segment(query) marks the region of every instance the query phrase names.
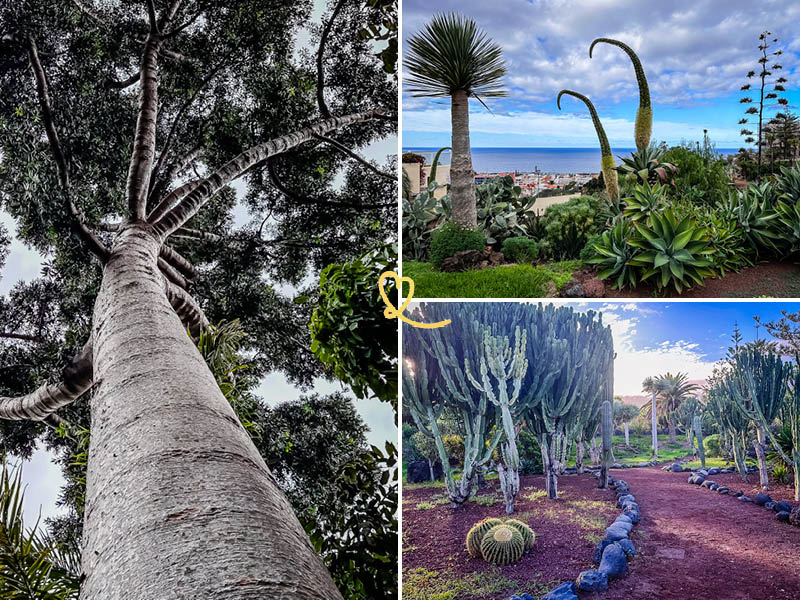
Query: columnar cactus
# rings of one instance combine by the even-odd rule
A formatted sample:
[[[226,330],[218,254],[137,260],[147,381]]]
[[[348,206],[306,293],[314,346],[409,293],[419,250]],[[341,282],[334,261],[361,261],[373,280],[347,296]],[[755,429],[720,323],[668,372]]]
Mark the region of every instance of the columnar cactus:
[[[753,347],[740,348],[735,356],[732,370],[723,380],[728,394],[742,414],[751,421],[756,430],[757,440],[755,446],[759,467],[760,485],[767,490],[769,485],[766,457],[766,446],[768,439],[779,454],[787,463],[792,463],[775,439],[770,427],[772,423],[777,417],[783,405],[792,368],[791,364],[784,362],[780,356],[774,352]]]
[[[613,430],[612,413],[611,404],[608,400],[604,400],[601,406],[602,457],[600,487],[605,489],[608,484],[608,469],[612,461],[611,440]]]
[[[592,52],[595,45],[599,43],[605,43],[617,46],[623,50],[629,57],[633,63],[638,85],[640,97],[640,101],[636,116],[634,137],[636,146],[638,151],[642,151],[649,146],[652,127],[652,110],[648,83],[641,63],[635,52],[628,46],[622,42],[608,38],[597,38],[590,44],[589,55],[592,59]]]
[[[557,99],[557,106],[561,111],[560,100],[564,94],[570,95],[584,102],[589,111],[599,140],[601,152],[601,167],[609,200],[612,204],[616,204],[619,199],[619,192],[618,177],[614,160],[609,142],[601,122],[595,108],[590,100],[585,96],[579,93],[569,90],[564,89],[559,92]]]
[[[525,523],[516,519],[508,519],[504,522],[505,525],[513,527],[519,531],[523,538],[525,551],[531,549],[535,542],[535,534],[531,528]]]
[[[796,357],[796,361],[790,381],[792,383],[784,405],[782,414],[784,423],[789,423],[793,443],[791,460],[794,470],[794,500],[800,503],[800,357]]]
[[[516,528],[505,524],[501,524],[490,529],[485,535],[481,543],[481,551],[483,556],[486,561],[496,565],[505,565],[513,563],[519,560],[522,556],[525,550],[525,545],[523,537]]]
[[[706,407],[711,412],[723,433],[729,440],[733,451],[735,464],[742,479],[747,482],[746,460],[747,437],[750,424],[749,419],[740,411],[736,409],[734,402],[729,396],[724,382],[719,382],[708,389],[706,396],[707,400]]]
[[[485,535],[489,530],[498,525],[502,525],[504,522],[497,518],[487,518],[478,522],[471,528],[466,537],[466,548],[468,553],[473,557],[481,556],[481,543]]]
[[[693,428],[694,434],[697,444],[699,457],[700,457],[702,469],[706,467],[704,447],[703,443],[704,439],[702,431],[702,421],[700,415],[695,415],[693,421]]]

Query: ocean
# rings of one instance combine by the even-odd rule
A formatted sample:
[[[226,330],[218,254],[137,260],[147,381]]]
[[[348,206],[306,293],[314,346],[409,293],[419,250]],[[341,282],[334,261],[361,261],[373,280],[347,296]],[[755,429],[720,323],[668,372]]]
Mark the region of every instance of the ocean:
[[[534,172],[537,168],[544,173],[599,173],[601,156],[599,148],[474,148],[472,150],[473,169],[478,173],[518,172]],[[421,153],[431,160],[438,148],[403,148],[403,153],[407,151]],[[618,165],[621,163],[617,156],[628,156],[635,148],[616,148],[612,150]],[[440,160],[442,164],[450,164],[450,151],[442,153]],[[739,149],[716,149],[723,156],[737,153]]]

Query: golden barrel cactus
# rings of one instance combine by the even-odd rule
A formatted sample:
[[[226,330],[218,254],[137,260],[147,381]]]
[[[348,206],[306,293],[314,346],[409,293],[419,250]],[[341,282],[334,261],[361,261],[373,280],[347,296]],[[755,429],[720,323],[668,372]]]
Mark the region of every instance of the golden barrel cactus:
[[[485,534],[492,528],[503,523],[499,518],[487,518],[480,521],[473,526],[468,533],[466,539],[466,547],[469,554],[473,557],[477,557],[481,556],[481,543]]]
[[[535,540],[535,532],[525,523],[516,519],[506,519],[505,525],[513,527],[522,535],[524,543],[524,549],[528,550],[533,547]]]
[[[525,543],[523,537],[515,527],[505,524],[501,524],[493,527],[485,534],[481,543],[481,553],[486,561],[496,565],[505,565],[513,563],[519,560],[522,556],[525,550]]]

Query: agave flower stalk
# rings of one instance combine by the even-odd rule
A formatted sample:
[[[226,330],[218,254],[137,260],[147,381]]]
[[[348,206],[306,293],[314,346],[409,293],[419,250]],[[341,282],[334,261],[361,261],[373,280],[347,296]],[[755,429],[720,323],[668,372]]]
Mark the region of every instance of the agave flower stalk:
[[[619,191],[618,178],[616,166],[608,139],[596,110],[590,100],[585,96],[579,93],[569,90],[564,89],[559,92],[557,99],[557,106],[561,111],[560,100],[563,94],[570,95],[584,102],[589,110],[598,138],[601,150],[601,167],[609,200],[613,206],[619,199]]]
[[[597,38],[590,44],[589,55],[591,59],[594,46],[599,43],[605,43],[619,47],[628,55],[633,64],[639,89],[640,103],[636,116],[634,136],[637,150],[641,152],[648,148],[652,130],[652,110],[648,83],[641,63],[635,52],[627,45],[620,41],[608,38]]]

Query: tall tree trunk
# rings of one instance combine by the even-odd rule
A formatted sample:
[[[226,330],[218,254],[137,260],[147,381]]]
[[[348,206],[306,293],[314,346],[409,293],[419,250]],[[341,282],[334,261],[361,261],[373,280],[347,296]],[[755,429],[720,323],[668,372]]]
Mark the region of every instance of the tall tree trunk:
[[[628,423],[624,423],[623,426],[624,426],[624,430],[625,442],[626,447],[630,447],[629,438],[629,427]]]
[[[759,478],[761,487],[765,490],[769,489],[769,483],[766,459],[766,442],[767,444],[766,434],[763,428],[760,425],[756,427],[757,437],[755,444],[755,448],[759,469]]]
[[[156,266],[160,244],[144,225],[133,224],[119,235],[105,270],[94,313],[94,371],[98,389],[91,401],[91,440],[88,463],[82,568],[85,578],[81,587],[81,600],[163,600],[179,597],[241,599],[269,597],[317,597],[340,600],[341,596],[311,545],[281,490],[165,297],[164,282]]]
[[[600,460],[599,449],[598,449],[595,436],[593,436],[591,442],[590,448],[589,450],[590,460],[593,466],[599,465]]]
[[[736,435],[732,433],[731,438],[735,464],[739,473],[741,478],[746,482],[748,481],[748,477],[746,467],[746,449],[743,440],[737,440]]]
[[[584,473],[583,457],[585,452],[584,447],[584,443],[582,439],[578,439],[576,443],[576,463],[577,473],[582,474]]]
[[[651,420],[652,440],[653,456],[656,460],[658,457],[658,448],[657,425],[657,414],[656,395],[654,392],[652,397],[651,414]]]
[[[669,441],[673,444],[677,443],[676,430],[676,426],[673,413],[668,416]]]
[[[469,124],[469,107],[467,91],[458,91],[453,93],[451,101],[452,151],[450,172],[451,184],[452,218],[457,225],[466,228],[475,229],[477,225],[475,182],[471,156]]]
[[[430,458],[428,459],[427,460],[429,466],[430,478],[432,482],[436,481],[435,473],[434,472],[433,462]]]

